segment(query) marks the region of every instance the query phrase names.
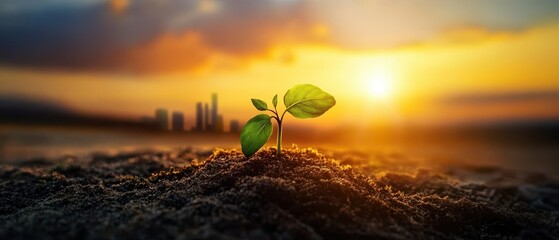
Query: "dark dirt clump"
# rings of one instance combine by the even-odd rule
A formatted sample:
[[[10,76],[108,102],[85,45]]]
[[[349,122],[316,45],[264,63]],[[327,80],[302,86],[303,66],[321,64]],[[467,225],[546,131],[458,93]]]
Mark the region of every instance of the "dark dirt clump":
[[[4,165],[0,167],[0,239],[58,239],[67,238],[90,239],[167,239],[172,238],[195,239],[553,239],[559,237],[557,223],[550,210],[539,209],[519,197],[518,189],[498,190],[475,184],[460,185],[450,178],[421,171],[411,174],[392,172],[369,174],[324,156],[311,149],[293,149],[285,151],[281,160],[274,157],[275,149],[271,148],[261,151],[248,160],[237,150],[215,150],[211,156],[189,151],[174,153],[141,153],[110,157],[97,155],[84,162],[75,161],[21,165]]]

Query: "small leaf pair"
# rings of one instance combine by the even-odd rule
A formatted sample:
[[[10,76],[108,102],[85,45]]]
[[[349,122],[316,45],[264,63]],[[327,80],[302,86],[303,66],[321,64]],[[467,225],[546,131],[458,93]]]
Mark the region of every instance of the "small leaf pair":
[[[295,117],[303,119],[319,117],[336,104],[334,97],[315,86],[310,84],[301,84],[295,86],[288,90],[284,96],[284,104],[286,108],[280,117],[277,110],[277,94],[273,97],[272,102],[274,109],[269,109],[265,101],[258,99],[251,99],[253,105],[260,111],[270,111],[275,115],[260,114],[250,119],[243,128],[241,134],[241,144],[243,153],[246,157],[250,157],[260,149],[269,139],[273,130],[271,119],[275,119],[278,125],[277,144],[277,156],[281,157],[282,130],[285,113],[288,112]]]

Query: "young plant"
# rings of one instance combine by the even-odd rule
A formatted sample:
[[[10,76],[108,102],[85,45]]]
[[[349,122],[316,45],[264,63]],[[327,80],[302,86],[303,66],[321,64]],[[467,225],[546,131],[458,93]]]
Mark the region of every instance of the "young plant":
[[[277,93],[272,100],[273,109],[269,109],[267,103],[259,99],[251,99],[253,105],[260,111],[269,111],[274,115],[261,114],[257,115],[249,120],[243,128],[240,137],[243,154],[247,157],[251,156],[259,150],[269,139],[273,130],[271,119],[275,119],[277,123],[277,154],[278,158],[281,156],[282,134],[283,123],[285,114],[288,112],[295,117],[303,119],[310,118],[314,118],[320,116],[334,106],[336,102],[333,96],[323,91],[319,88],[310,84],[301,84],[295,86],[288,90],[284,96],[284,102],[285,108],[284,112],[280,115],[277,110]]]

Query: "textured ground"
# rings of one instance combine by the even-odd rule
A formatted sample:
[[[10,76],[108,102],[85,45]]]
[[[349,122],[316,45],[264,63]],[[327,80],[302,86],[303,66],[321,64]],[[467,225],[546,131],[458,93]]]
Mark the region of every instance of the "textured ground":
[[[91,239],[167,239],[172,238],[197,239],[559,239],[559,229],[557,221],[559,205],[559,185],[545,176],[529,175],[511,184],[490,184],[508,175],[495,169],[480,168],[463,170],[498,175],[486,184],[465,183],[459,180],[463,171],[423,170],[401,156],[376,156],[375,160],[357,153],[330,153],[323,155],[312,149],[288,149],[280,160],[273,156],[275,149],[271,148],[259,152],[249,160],[236,150],[217,150],[213,152],[203,152],[187,149],[175,152],[142,152],[109,156],[97,154],[85,159],[66,158],[53,161],[43,159],[0,165],[0,239],[57,239],[68,238]]]

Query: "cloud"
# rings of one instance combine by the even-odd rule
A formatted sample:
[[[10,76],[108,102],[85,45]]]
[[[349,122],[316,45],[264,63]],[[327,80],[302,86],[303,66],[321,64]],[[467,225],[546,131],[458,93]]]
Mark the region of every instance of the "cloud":
[[[294,40],[293,36],[302,36],[301,31],[307,31],[302,8],[295,4],[286,4],[276,7],[255,1],[221,2],[207,0],[197,1],[155,1],[139,0],[133,2],[114,0],[100,5],[68,11],[58,8],[33,13],[31,18],[0,15],[0,22],[5,18],[4,25],[0,24],[0,31],[7,34],[0,41],[0,63],[14,65],[56,69],[107,71],[159,72],[196,70],[210,63],[214,55],[243,61],[243,58],[261,55],[272,46],[279,42],[287,43]]]
[[[20,0],[16,1],[0,1],[0,15],[4,15],[25,14],[41,12],[48,10],[58,9],[73,10],[81,8],[85,8],[100,4],[108,0],[78,0],[80,1],[72,0]]]
[[[418,2],[398,1],[330,1],[302,0],[298,1],[254,0],[221,1],[215,0],[88,0],[81,4],[75,3],[81,1],[49,0],[35,6],[33,0],[0,2],[0,8],[6,7],[12,11],[0,11],[0,63],[11,65],[69,70],[124,71],[151,73],[182,71],[193,71],[214,65],[222,59],[232,62],[243,62],[253,58],[266,57],[271,48],[303,44],[327,44],[339,48],[359,49],[390,48],[408,44],[427,43],[434,41],[453,42],[477,41],[495,33],[514,33],[558,17],[559,2],[555,1],[541,0],[533,4],[518,0],[502,1],[482,1],[454,2],[435,0]],[[296,57],[286,54],[289,63]]]
[[[194,70],[203,68],[210,62],[215,50],[210,48],[199,33],[193,32],[187,32],[179,35],[167,34],[159,37],[153,41],[129,50],[124,53],[111,64],[116,70],[125,70],[131,72],[149,73],[156,72],[170,72],[184,70]]]
[[[121,13],[125,11],[129,6],[130,4],[129,0],[110,0],[109,3],[111,10],[117,13]]]

